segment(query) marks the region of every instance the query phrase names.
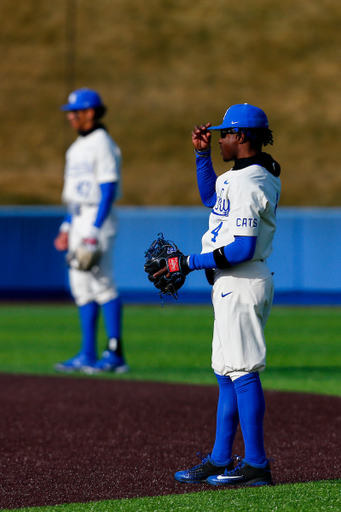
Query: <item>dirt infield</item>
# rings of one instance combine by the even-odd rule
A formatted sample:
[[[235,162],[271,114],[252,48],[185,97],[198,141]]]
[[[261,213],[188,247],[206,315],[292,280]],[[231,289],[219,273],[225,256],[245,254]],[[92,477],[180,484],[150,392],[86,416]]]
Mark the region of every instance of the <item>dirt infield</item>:
[[[201,462],[196,457],[196,451],[208,452],[212,449],[215,427],[215,413],[218,394],[218,387],[84,379],[80,378],[0,375],[0,427],[1,443],[0,508],[12,508],[184,493],[213,488],[206,485],[186,485],[174,481],[173,472],[186,468]],[[265,439],[268,457],[275,458],[272,466],[275,483],[299,482],[340,478],[340,462],[341,398],[296,393],[266,392]],[[241,435],[239,431],[234,452],[243,455]]]

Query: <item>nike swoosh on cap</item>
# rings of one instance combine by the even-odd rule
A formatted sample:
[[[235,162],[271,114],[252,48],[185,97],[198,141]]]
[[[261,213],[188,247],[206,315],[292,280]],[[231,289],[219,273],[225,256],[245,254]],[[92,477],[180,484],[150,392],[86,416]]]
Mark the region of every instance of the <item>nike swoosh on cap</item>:
[[[221,293],[221,297],[223,297],[223,298],[232,293],[232,292],[232,291],[225,294]]]
[[[233,122],[235,121],[231,121],[231,124],[238,124],[239,122],[240,121]]]

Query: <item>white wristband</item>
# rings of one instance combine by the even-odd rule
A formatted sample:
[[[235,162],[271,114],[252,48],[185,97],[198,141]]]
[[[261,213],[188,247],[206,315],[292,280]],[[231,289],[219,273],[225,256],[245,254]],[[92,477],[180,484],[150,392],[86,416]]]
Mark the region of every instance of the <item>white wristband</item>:
[[[61,224],[61,225],[59,229],[60,232],[63,232],[68,233],[70,230],[70,223],[65,221]]]
[[[89,230],[86,238],[91,238],[98,239],[99,235],[99,234],[100,229],[99,228],[95,226],[91,226]]]

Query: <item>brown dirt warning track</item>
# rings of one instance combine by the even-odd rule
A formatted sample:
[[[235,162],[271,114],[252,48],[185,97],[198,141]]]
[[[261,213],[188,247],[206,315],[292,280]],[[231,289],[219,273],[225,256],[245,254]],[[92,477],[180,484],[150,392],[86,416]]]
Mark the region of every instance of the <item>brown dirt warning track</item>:
[[[173,479],[174,472],[200,463],[196,451],[211,452],[215,431],[215,416],[218,393],[217,386],[200,386],[61,377],[22,376],[2,374],[0,378],[0,509],[14,508],[184,493],[214,488],[208,485],[180,484]],[[341,399],[337,397],[281,392],[265,392],[267,407],[265,421],[265,440],[268,456],[276,459],[272,463],[274,483],[302,482],[340,478],[340,463]],[[234,452],[243,456],[242,437],[238,431]]]

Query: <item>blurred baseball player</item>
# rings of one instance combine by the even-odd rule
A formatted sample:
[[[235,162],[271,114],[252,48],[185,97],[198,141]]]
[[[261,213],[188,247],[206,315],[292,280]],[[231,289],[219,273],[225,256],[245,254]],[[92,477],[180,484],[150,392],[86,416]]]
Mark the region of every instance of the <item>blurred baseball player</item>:
[[[216,424],[216,437],[212,452],[202,459],[202,464],[175,474],[175,480],[187,483],[198,483],[207,482],[214,485],[272,485],[271,473],[263,442],[263,421],[265,405],[259,374],[265,367],[266,348],[263,330],[269,315],[273,298],[273,279],[266,260],[272,251],[272,243],[276,228],[276,212],[281,190],[279,165],[269,154],[262,152],[262,147],[273,143],[272,133],[269,129],[267,115],[260,109],[247,103],[230,106],[225,114],[221,125],[212,127],[210,123],[195,127],[192,137],[196,159],[198,186],[203,204],[211,209],[209,228],[202,238],[202,253],[182,256],[179,265],[185,274],[192,270],[205,269],[208,279],[213,286],[212,299],[214,310],[214,326],[212,348],[212,365],[219,384],[219,397]],[[220,131],[219,143],[223,160],[227,162],[233,161],[233,167],[218,178],[214,172],[211,159],[211,131]],[[232,449],[239,421],[241,426],[245,447],[245,455],[234,468]],[[155,276],[171,270],[166,268],[156,273]]]
[[[71,93],[67,104],[62,106],[61,110],[66,111],[71,126],[79,135],[67,151],[62,199],[68,206],[68,213],[54,242],[56,249],[60,251],[68,250],[70,288],[79,310],[82,339],[80,352],[69,360],[55,365],[56,370],[62,372],[82,371],[89,373],[112,371],[120,373],[129,371],[122,350],[121,325],[121,302],[113,278],[113,246],[116,229],[116,218],[111,204],[120,196],[120,181],[121,153],[119,148],[99,121],[105,113],[106,109],[99,94],[95,91],[87,88],[82,88]],[[100,305],[102,307],[108,340],[108,345],[101,358],[97,361],[97,322]]]

